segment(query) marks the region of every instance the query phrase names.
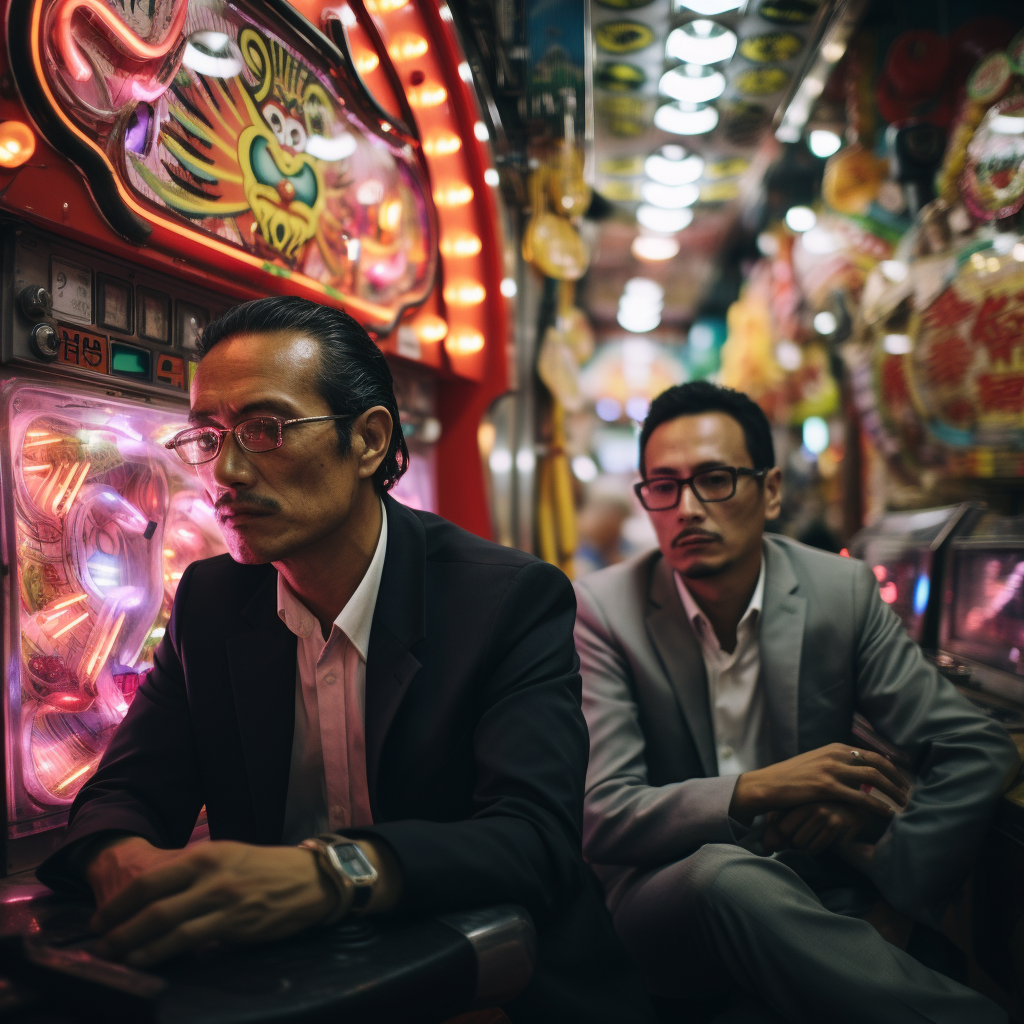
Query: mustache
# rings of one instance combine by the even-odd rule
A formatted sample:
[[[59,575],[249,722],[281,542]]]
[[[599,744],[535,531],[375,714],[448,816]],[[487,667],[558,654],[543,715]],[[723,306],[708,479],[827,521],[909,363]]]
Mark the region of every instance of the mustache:
[[[712,540],[721,540],[720,535],[711,531],[695,528],[689,528],[682,531],[673,539],[672,544],[673,547],[677,546],[692,538],[699,537],[706,538]]]
[[[257,494],[244,494],[233,497],[229,494],[225,494],[214,503],[215,510],[219,511],[226,509],[233,512],[250,510],[264,512],[278,512],[281,508],[280,504],[273,498]]]

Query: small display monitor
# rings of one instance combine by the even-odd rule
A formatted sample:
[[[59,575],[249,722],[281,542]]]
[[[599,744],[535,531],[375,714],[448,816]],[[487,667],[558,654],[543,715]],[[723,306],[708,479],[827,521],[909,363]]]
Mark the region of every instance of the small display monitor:
[[[991,516],[983,520],[979,530],[952,545],[945,594],[946,609],[943,623],[942,648],[985,666],[1018,676],[1024,676],[1024,520]],[[1004,533],[1009,524],[1015,524],[1020,533],[1015,543],[993,534]]]
[[[98,315],[97,321],[100,326],[126,334],[133,333],[133,316],[132,285],[128,282],[98,274],[97,280]]]
[[[931,647],[935,646],[934,625],[927,627],[938,617],[934,611],[929,618],[929,610],[935,606],[936,553],[948,538],[968,507],[962,505],[910,511],[886,513],[877,523],[859,533],[850,546],[850,554],[868,563],[875,575],[882,600],[891,606],[903,623],[911,637],[920,644]]]
[[[139,347],[114,341],[110,343],[110,370],[111,374],[142,381],[150,381],[152,377],[152,355],[150,351]]]
[[[146,288],[138,287],[138,334],[142,337],[155,342],[170,344],[171,318],[170,311],[171,301],[168,295]]]
[[[1012,552],[989,550],[961,550],[954,553],[951,582],[953,598],[949,637],[964,649],[971,648],[978,659],[1004,670],[1024,675],[1024,550]]]

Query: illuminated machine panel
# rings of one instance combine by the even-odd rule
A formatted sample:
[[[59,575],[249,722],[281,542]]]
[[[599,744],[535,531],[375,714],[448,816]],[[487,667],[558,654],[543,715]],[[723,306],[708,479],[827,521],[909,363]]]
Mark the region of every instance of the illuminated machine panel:
[[[958,533],[950,545],[946,582],[944,589],[940,643],[942,650],[968,662],[974,684],[1024,704],[1024,517],[1005,517],[989,513],[978,517],[977,521]]]
[[[95,769],[111,733],[128,709],[166,626],[178,580],[188,563],[224,551],[220,531],[196,477],[161,443],[187,423],[184,407],[153,407],[71,387],[12,382],[4,390],[3,488],[12,508],[11,555],[10,629],[16,644],[8,658],[5,703],[9,839],[51,826]]]
[[[881,598],[898,614],[912,639],[929,650],[936,648],[940,561],[938,553],[971,507],[967,504],[930,509],[887,513],[874,525],[861,531],[850,545],[851,555],[869,563],[878,582]]]
[[[208,258],[225,257],[253,276],[278,275],[315,298],[341,302],[370,329],[389,330],[404,308],[422,303],[433,286],[436,266],[436,232],[428,180],[418,145],[387,122],[350,76],[332,74],[295,15],[270,27],[265,12],[215,0],[161,0],[112,6],[100,0],[40,0],[23,8],[29,20],[15,28],[17,13],[12,12],[11,37],[24,31],[29,46],[14,68],[20,87],[53,141],[89,174],[95,197],[109,221],[131,240],[176,249],[182,244],[198,246]],[[140,296],[139,315],[148,307]]]

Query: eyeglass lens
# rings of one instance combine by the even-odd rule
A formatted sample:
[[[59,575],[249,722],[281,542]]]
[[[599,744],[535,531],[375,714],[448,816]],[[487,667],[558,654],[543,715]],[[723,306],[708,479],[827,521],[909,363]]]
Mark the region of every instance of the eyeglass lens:
[[[731,473],[725,470],[710,470],[696,475],[692,481],[692,487],[699,500],[708,502],[723,501],[731,497],[735,491],[735,479]],[[673,508],[679,503],[683,483],[678,479],[664,478],[651,481],[643,488],[644,503],[648,509],[654,511]]]
[[[258,417],[239,423],[234,429],[235,435],[242,447],[249,452],[258,453],[269,451],[280,446],[282,439],[282,421],[273,417]],[[175,449],[186,464],[197,465],[211,461],[218,456],[223,442],[224,432],[213,428],[199,428],[183,435]]]

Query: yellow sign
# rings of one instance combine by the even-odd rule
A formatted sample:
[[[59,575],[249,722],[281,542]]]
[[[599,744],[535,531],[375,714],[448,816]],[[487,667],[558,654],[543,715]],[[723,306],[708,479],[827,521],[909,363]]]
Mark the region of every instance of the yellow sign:
[[[654,31],[644,23],[626,20],[605,22],[595,28],[595,37],[598,47],[606,52],[620,54],[636,52],[645,48],[653,43],[655,38]]]

